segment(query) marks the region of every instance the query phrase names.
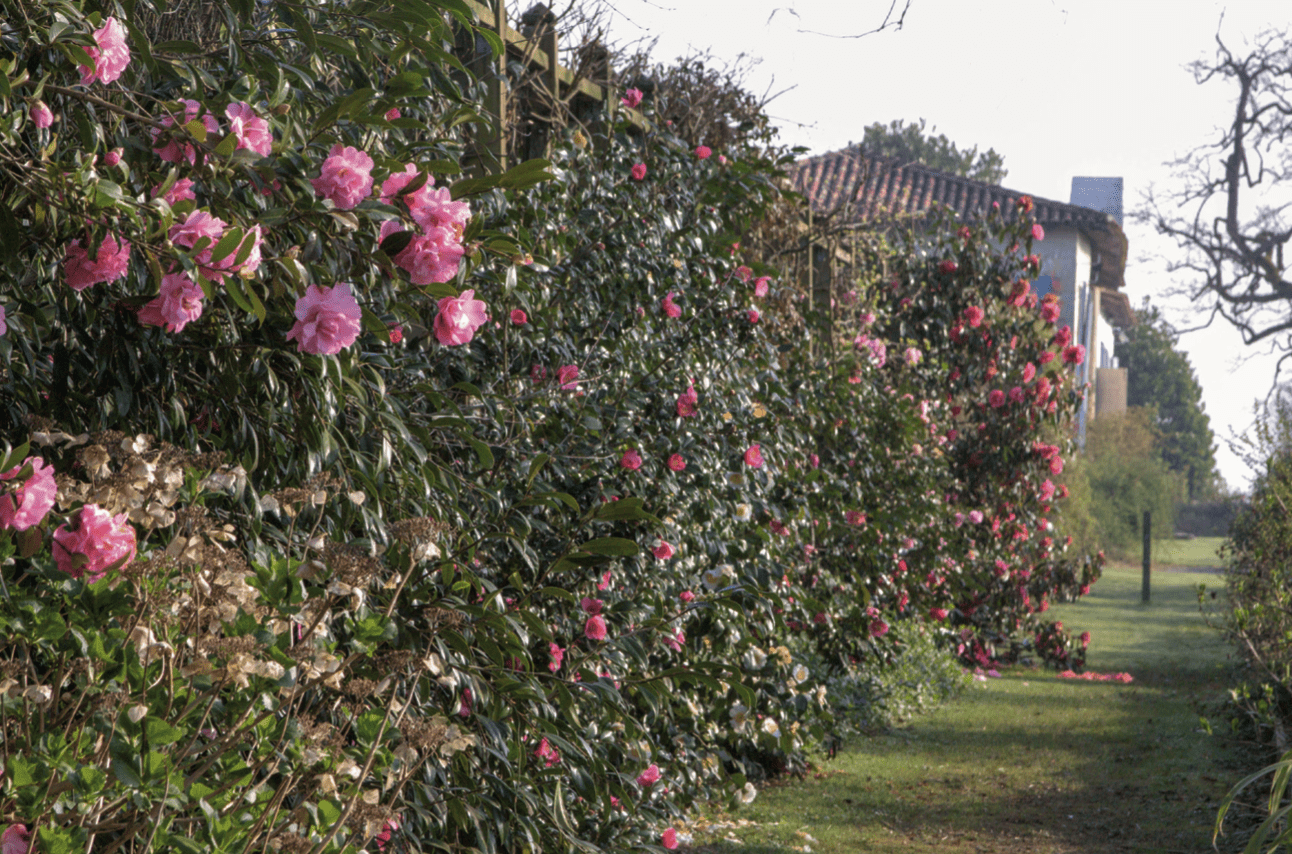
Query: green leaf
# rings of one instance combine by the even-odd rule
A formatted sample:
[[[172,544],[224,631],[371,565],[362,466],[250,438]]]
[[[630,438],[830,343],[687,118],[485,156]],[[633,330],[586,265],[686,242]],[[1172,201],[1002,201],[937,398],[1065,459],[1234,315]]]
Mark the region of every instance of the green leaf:
[[[144,734],[150,745],[156,747],[174,743],[186,735],[185,731],[175,727],[160,719],[150,716],[145,719],[144,726]]]
[[[111,761],[113,773],[122,784],[129,788],[140,788],[143,784],[143,780],[133,766],[120,757],[113,757]]]
[[[610,537],[596,539],[580,544],[577,548],[581,551],[599,555],[624,556],[628,557],[637,555],[640,551],[640,547],[636,542],[624,538]]]
[[[361,742],[369,743],[375,740],[382,732],[385,719],[384,713],[374,710],[368,710],[358,718],[354,726],[356,738]]]
[[[183,126],[186,132],[199,142],[205,143],[207,138],[208,132],[206,127],[199,119],[194,119]]]
[[[222,139],[214,148],[214,153],[219,156],[226,157],[232,155],[237,148],[238,138],[236,133],[231,132]]]
[[[542,453],[538,453],[530,462],[526,483],[527,488],[531,487],[535,479],[538,475],[545,464],[551,459],[549,455]]]
[[[468,439],[469,443],[475,452],[482,468],[488,470],[493,470],[495,463],[495,457],[487,444],[475,439]]]

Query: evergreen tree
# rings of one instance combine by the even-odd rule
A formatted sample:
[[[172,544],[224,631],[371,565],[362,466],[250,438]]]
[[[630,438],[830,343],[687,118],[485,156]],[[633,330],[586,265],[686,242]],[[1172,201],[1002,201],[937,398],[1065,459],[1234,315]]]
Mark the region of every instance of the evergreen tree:
[[[1136,311],[1139,323],[1127,331],[1127,340],[1118,344],[1116,352],[1121,363],[1128,367],[1128,407],[1154,407],[1154,422],[1160,435],[1161,456],[1170,468],[1186,476],[1190,501],[1214,496],[1221,483],[1215,464],[1214,436],[1201,397],[1201,389],[1187,357],[1177,349],[1178,335],[1172,326],[1162,318],[1157,308],[1146,306]]]
[[[926,122],[922,117],[917,124],[896,120],[887,125],[877,122],[865,128],[861,145],[868,153],[905,162],[917,162],[931,168],[998,186],[1007,175],[1002,156],[992,148],[980,154],[977,146],[963,151],[943,134],[933,136],[936,126],[926,130]]]

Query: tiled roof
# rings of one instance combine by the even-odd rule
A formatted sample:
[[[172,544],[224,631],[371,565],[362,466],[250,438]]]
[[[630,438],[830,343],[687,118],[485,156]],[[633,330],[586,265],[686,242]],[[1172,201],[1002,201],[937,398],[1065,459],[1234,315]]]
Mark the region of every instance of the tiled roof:
[[[864,154],[858,146],[798,161],[791,169],[792,187],[810,201],[813,211],[822,215],[847,208],[849,221],[881,220],[895,215],[921,213],[935,204],[947,205],[967,220],[983,215],[998,201],[1004,214],[1011,218],[1016,215],[1013,201],[1025,193],[938,171],[916,163],[905,163]],[[1099,284],[1114,288],[1121,287],[1127,248],[1125,236],[1116,220],[1101,211],[1033,196],[1035,220],[1045,227],[1070,226],[1081,230],[1105,257],[1107,280]]]

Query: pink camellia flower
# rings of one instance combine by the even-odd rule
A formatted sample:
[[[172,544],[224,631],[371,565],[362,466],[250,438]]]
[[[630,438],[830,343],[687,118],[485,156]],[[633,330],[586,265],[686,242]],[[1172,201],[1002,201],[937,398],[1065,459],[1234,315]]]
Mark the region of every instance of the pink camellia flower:
[[[1061,350],[1066,347],[1072,342],[1073,334],[1070,326],[1065,325],[1056,332],[1052,339],[1052,343],[1056,348]]]
[[[637,108],[641,103],[643,99],[643,94],[639,89],[633,88],[629,88],[621,99],[621,104],[626,107],[631,108]]]
[[[1032,226],[1031,232],[1034,239],[1039,242],[1044,240],[1045,234],[1043,227],[1038,222]]]
[[[661,306],[669,318],[677,318],[681,316],[682,312],[681,308],[674,303],[673,298],[676,292],[669,292],[665,298],[661,301]]]
[[[510,318],[513,325],[523,325],[527,324],[528,320],[526,313],[521,309],[513,309],[510,314]]]
[[[754,443],[748,448],[744,454],[744,462],[752,468],[760,468],[764,462],[759,443]]]
[[[594,641],[600,641],[605,639],[607,635],[607,626],[603,617],[599,615],[593,615],[586,621],[584,630],[585,636]]]
[[[905,363],[912,366],[917,364],[921,361],[923,354],[919,348],[913,347],[908,347],[905,352]]]
[[[1087,647],[1090,643],[1091,639],[1091,635],[1089,631],[1084,631],[1079,638],[1083,648]]]
[[[875,619],[870,622],[868,629],[870,636],[876,638],[881,637],[887,633],[889,629],[889,625],[881,619]]]
[[[320,178],[309,180],[316,194],[332,201],[337,209],[344,210],[353,209],[370,194],[373,186],[371,171],[374,164],[370,156],[364,152],[337,142],[330,150],[329,155],[322,164]]]
[[[991,407],[996,408],[1002,407],[1006,401],[1006,396],[1004,391],[999,389],[993,389],[988,395],[988,402]]]
[[[1040,491],[1040,496],[1043,501],[1049,501],[1054,496],[1056,489],[1054,484],[1051,480],[1047,479],[1041,484]]]
[[[397,323],[389,325],[388,334],[391,344],[397,344],[401,342],[404,336],[403,328],[400,324]]]
[[[703,145],[698,145],[694,152],[698,159],[704,160],[709,158],[711,156],[712,152],[710,148]]]
[[[676,412],[679,417],[691,417],[697,414],[698,395],[693,385],[689,385],[687,390],[680,395],[676,402]]]
[[[1022,374],[1022,379],[1024,383],[1030,382],[1036,376],[1036,366],[1029,362],[1024,368]]]
[[[236,135],[238,149],[246,149],[256,152],[263,157],[271,154],[273,140],[267,120],[259,117],[251,106],[244,102],[229,103],[225,113],[230,122],[230,132]]]
[[[463,691],[458,712],[459,716],[466,717],[471,715],[473,711],[473,695],[470,687],[465,687]]]
[[[820,462],[819,454],[811,453],[808,458],[808,465],[813,469],[819,468]]]
[[[410,281],[414,284],[425,284],[447,282],[456,275],[465,250],[452,231],[446,228],[431,228],[427,233],[416,235],[405,248],[393,258],[395,263],[410,274]],[[394,231],[400,230],[396,222]]]
[[[549,645],[549,663],[548,667],[551,672],[557,672],[562,666],[565,650],[556,643],[552,641]]]
[[[15,824],[8,827],[0,836],[0,854],[27,854],[30,850],[30,835],[24,824]]]
[[[1009,400],[1014,403],[1022,403],[1025,396],[1024,390],[1019,386],[1014,386],[1008,393]]]
[[[194,182],[187,178],[179,178],[164,195],[166,202],[173,207],[181,201],[190,200],[196,201],[196,197],[193,190]],[[160,192],[162,184],[157,184],[152,190],[152,194],[155,198]]]
[[[660,560],[666,560],[674,556],[675,551],[672,545],[665,541],[661,540],[659,544],[651,549],[653,555]]]
[[[104,18],[103,26],[91,34],[97,46],[84,48],[96,65],[92,68],[88,66],[80,66],[82,85],[90,85],[95,79],[105,84],[110,84],[119,78],[129,64],[131,57],[125,28],[113,17]]]
[[[178,333],[189,323],[195,321],[202,315],[204,292],[185,272],[179,271],[165,275],[161,283],[159,296],[141,308],[138,314],[141,324],[163,327],[169,332]]]
[[[385,113],[385,119],[388,121],[393,121],[396,119],[401,118],[401,113],[400,109],[396,107],[397,108],[392,108]]]
[[[944,273],[952,273],[958,271],[958,264],[956,261],[948,259],[949,260],[943,260],[939,265],[939,270]]]
[[[762,276],[754,280],[754,297],[761,298],[768,296],[769,290],[770,276]]]
[[[861,526],[866,524],[866,518],[865,514],[854,510],[849,510],[845,512],[845,520],[847,524],[855,526]]]
[[[743,283],[748,283],[752,276],[752,269],[744,265],[737,266],[735,273],[736,277]]]
[[[545,380],[547,373],[546,368],[541,365],[535,364],[531,366],[530,374],[531,380],[535,385]]]
[[[309,286],[295,304],[296,322],[286,337],[297,342],[298,351],[322,355],[334,355],[355,342],[361,330],[361,311],[348,283],[341,282],[330,288],[314,285]]]
[[[657,782],[661,778],[661,773],[656,764],[652,764],[647,768],[637,777],[638,786],[648,787]]]
[[[669,850],[673,850],[678,848],[679,844],[675,828],[666,828],[661,835],[661,846]]]
[[[728,162],[728,158],[724,155],[718,154],[718,160],[721,165],[726,165]]]
[[[1065,363],[1079,365],[1085,361],[1086,349],[1083,345],[1077,344],[1065,348],[1063,352],[1063,359]]]
[[[624,452],[619,464],[623,468],[632,471],[638,470],[641,466],[643,461],[642,458],[636,449],[629,449]]]
[[[0,336],[4,336],[7,332],[6,311],[4,306],[0,304]]]
[[[15,492],[0,491],[0,529],[26,530],[40,524],[53,506],[57,491],[53,468],[37,457],[28,457],[19,465],[0,475],[0,482],[13,481],[26,466],[31,465],[32,473]],[[4,315],[0,310],[0,322]]]
[[[49,107],[41,100],[37,100],[30,108],[30,116],[33,123],[37,128],[43,129],[51,126],[54,118],[53,114]]]
[[[468,288],[458,297],[446,297],[439,300],[437,313],[433,325],[436,336],[441,344],[451,346],[467,344],[471,341],[476,330],[488,320],[485,310],[485,302],[474,299],[474,291]]]
[[[675,453],[667,459],[667,464],[670,469],[675,472],[680,472],[684,470],[686,466],[685,461],[681,454]]]
[[[429,177],[427,185],[415,192],[403,196],[409,206],[411,216],[423,230],[429,232],[434,229],[446,229],[451,235],[453,240],[460,243],[471,216],[470,205],[466,202],[453,200],[449,188],[430,188],[432,181]]]
[[[560,388],[566,390],[577,390],[578,386],[577,381],[579,374],[579,369],[577,365],[566,365],[558,368],[557,373],[557,382],[560,384]]]
[[[750,308],[747,313],[748,321],[752,324],[756,324],[760,321],[761,316],[758,310],[754,308]]]
[[[547,737],[543,737],[538,747],[534,752],[534,757],[544,760],[546,768],[560,763],[560,754],[551,746]]]
[[[948,609],[934,607],[930,609],[929,613],[931,618],[937,621],[941,621],[946,619],[949,613]]]
[[[183,222],[173,225],[169,231],[169,238],[175,245],[191,250],[205,240],[201,249],[193,256],[193,260],[200,265],[202,274],[209,278],[222,279],[224,271],[233,264],[237,254],[236,249],[217,262],[212,262],[212,250],[224,235],[226,223],[222,220],[203,210],[195,210],[188,215]]]
[[[59,569],[75,578],[82,578],[91,583],[100,579],[114,563],[121,561],[123,566],[133,560],[136,552],[136,534],[124,513],[112,516],[97,505],[83,505],[67,524],[61,526],[54,532],[54,555]]]
[[[643,163],[637,163],[631,167],[631,177],[635,180],[640,181],[644,179],[647,173],[647,166]]]
[[[410,210],[430,203],[432,188],[435,182],[433,177],[428,175],[426,182],[416,190],[400,195],[401,191],[422,173],[415,164],[407,163],[403,171],[391,173],[380,186],[379,197],[382,203],[394,205],[401,198]]]
[[[69,244],[64,259],[64,273],[67,284],[75,290],[80,291],[93,284],[112,281],[124,277],[127,272],[131,245],[128,241],[118,239],[112,235],[106,235],[101,243],[95,258],[90,258],[80,239],[74,240]]]
[[[962,314],[971,327],[977,328],[982,324],[985,314],[982,308],[975,306],[971,306],[964,309]]]
[[[1043,304],[1040,311],[1042,319],[1047,323],[1055,323],[1059,319],[1061,310],[1057,301],[1051,301]]]
[[[153,128],[150,132],[154,145],[153,152],[166,162],[179,163],[185,161],[193,165],[196,161],[196,149],[192,143],[181,144],[172,138],[160,146],[155,145],[165,132],[161,129]],[[184,117],[181,123],[187,124],[197,119],[203,107],[198,101],[184,98]],[[209,137],[219,133],[218,120],[212,115],[208,113],[201,116],[200,121]],[[169,115],[162,117],[161,122],[165,128],[173,127],[178,123],[174,117]]]
[[[691,603],[695,598],[695,594],[689,590],[679,593],[679,599],[684,603]]]

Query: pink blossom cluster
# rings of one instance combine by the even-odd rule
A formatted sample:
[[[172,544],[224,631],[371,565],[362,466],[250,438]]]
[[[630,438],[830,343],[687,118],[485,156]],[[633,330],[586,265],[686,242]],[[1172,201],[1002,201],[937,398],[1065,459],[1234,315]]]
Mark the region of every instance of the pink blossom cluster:
[[[94,284],[112,281],[124,277],[127,272],[131,247],[129,242],[108,234],[100,244],[94,257],[90,257],[89,252],[80,239],[73,240],[68,246],[64,259],[64,276],[67,284],[75,290],[80,291]]]
[[[0,474],[0,482],[15,480],[23,470],[30,466],[32,472],[15,492],[0,491],[0,529],[27,530],[39,524],[53,507],[57,491],[53,468],[37,457],[28,457],[20,465]]]
[[[361,311],[348,283],[342,282],[328,288],[312,284],[297,301],[295,307],[296,322],[287,334],[287,340],[296,340],[299,352],[323,355],[334,355],[355,342],[361,330]]]
[[[433,189],[434,177],[427,175],[423,186],[409,192],[406,188],[422,175],[417,167],[410,163],[400,172],[392,173],[380,186],[380,201],[393,206],[402,200],[419,230],[413,234],[407,246],[393,257],[395,263],[410,274],[410,281],[415,284],[447,282],[457,274],[461,259],[466,252],[461,242],[472,212],[467,203],[453,200],[447,188]],[[404,230],[402,222],[390,220],[382,224],[380,237],[383,241],[390,235]]]
[[[82,578],[91,583],[101,579],[114,564],[126,565],[135,558],[136,550],[136,534],[124,513],[113,516],[98,506],[93,504],[81,506],[68,524],[61,525],[53,535],[55,560],[59,569],[75,578]]]
[[[1077,679],[1089,681],[1114,681],[1124,683],[1129,683],[1134,681],[1133,676],[1127,672],[1111,673],[1099,673],[1091,671],[1086,671],[1078,674],[1069,669],[1058,673],[1058,678]]]
[[[105,18],[102,26],[91,34],[96,45],[84,48],[86,52],[94,62],[94,67],[80,66],[82,85],[88,86],[96,80],[105,84],[111,84],[123,74],[131,59],[125,27],[112,16]]]

